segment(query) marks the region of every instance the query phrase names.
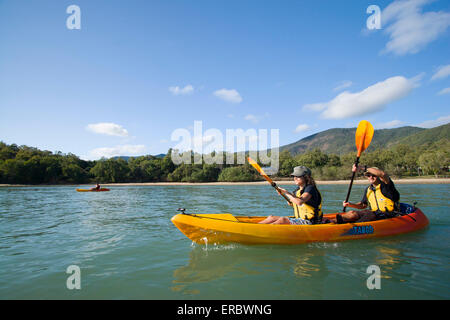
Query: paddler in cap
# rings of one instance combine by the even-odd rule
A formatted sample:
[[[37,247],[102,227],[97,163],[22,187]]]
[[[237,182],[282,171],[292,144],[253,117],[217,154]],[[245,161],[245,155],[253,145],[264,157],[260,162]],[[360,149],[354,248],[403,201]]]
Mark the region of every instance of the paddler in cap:
[[[382,170],[376,167],[359,166],[353,165],[352,170],[354,172],[363,171],[370,184],[365,191],[362,199],[359,203],[343,202],[343,206],[358,209],[366,209],[369,205],[371,210],[351,211],[336,215],[336,220],[332,221],[338,223],[338,224],[350,222],[362,222],[378,220],[395,216],[397,211],[399,211],[399,203],[400,195],[390,177]]]

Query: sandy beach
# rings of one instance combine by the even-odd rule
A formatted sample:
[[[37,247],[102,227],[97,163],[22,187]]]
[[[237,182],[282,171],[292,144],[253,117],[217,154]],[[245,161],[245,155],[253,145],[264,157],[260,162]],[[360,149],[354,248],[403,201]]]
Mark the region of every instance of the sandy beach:
[[[124,183],[104,184],[101,185],[105,186],[140,186],[138,185],[147,186],[145,185],[152,186],[171,186],[169,185],[178,186],[201,185],[219,185],[224,186],[231,185],[229,186],[238,185],[266,185],[269,183],[266,181],[259,181],[255,182],[221,182],[199,183],[168,182],[142,183]],[[392,180],[397,184],[450,184],[450,178],[440,178],[434,179],[404,179]],[[335,181],[315,181],[319,185],[348,185],[350,181],[348,180],[339,180]],[[278,181],[273,181],[279,185],[294,185],[294,181],[288,180],[282,180]],[[365,179],[363,180],[355,180],[353,184],[367,184],[367,180]]]
[[[268,181],[259,181],[255,182],[219,182],[199,183],[177,182],[156,182],[134,183],[103,183],[100,185],[109,187],[118,186],[201,186],[216,185],[223,186],[246,185],[267,185]],[[412,178],[408,179],[393,179],[394,183],[399,184],[450,184],[450,178]],[[315,181],[319,185],[348,185],[350,181],[348,180],[338,180],[334,181]],[[71,186],[69,185],[34,185],[12,184],[0,184],[0,187],[20,187],[53,186]],[[275,183],[279,185],[294,185],[294,182],[290,180],[276,180]],[[367,180],[360,179],[362,180],[355,180],[353,184],[367,184]],[[73,186],[86,186],[91,184],[77,184]]]

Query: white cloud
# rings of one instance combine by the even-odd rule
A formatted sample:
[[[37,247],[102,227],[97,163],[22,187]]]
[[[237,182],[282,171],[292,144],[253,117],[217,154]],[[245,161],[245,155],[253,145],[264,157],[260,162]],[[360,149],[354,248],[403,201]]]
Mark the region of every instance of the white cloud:
[[[114,147],[106,147],[98,148],[94,149],[89,152],[89,158],[94,160],[95,159],[99,159],[103,157],[108,158],[119,156],[134,156],[143,154],[145,151],[145,145],[119,145]]]
[[[128,137],[128,131],[125,129],[120,125],[113,123],[97,123],[95,124],[89,124],[86,128],[87,130],[98,134],[102,134],[106,135],[124,137]]]
[[[384,122],[386,123],[381,123],[375,126],[376,129],[388,129],[397,127],[404,124],[404,122],[399,120],[392,120],[394,121]]]
[[[428,120],[421,123],[416,126],[426,128],[431,128],[449,123],[450,121],[450,115],[446,116],[444,116],[434,120]]]
[[[438,94],[440,95],[449,94],[450,94],[450,87],[442,89]]]
[[[183,88],[178,87],[180,86],[169,87],[169,91],[172,92],[173,95],[185,95],[192,94],[194,90],[194,87],[191,85],[187,85]]]
[[[265,119],[270,118],[270,114],[267,112],[262,115],[259,115],[249,114],[244,117],[244,120],[250,121],[254,123],[255,124],[259,123],[261,120]]]
[[[341,81],[333,90],[334,92],[343,90],[344,89],[349,87],[353,84],[352,81],[346,80],[345,81]]]
[[[422,7],[430,2],[430,0],[398,0],[393,2],[384,9],[381,15],[381,20],[386,33],[391,37],[384,50],[386,52],[392,52],[398,55],[415,54],[427,46],[431,42],[437,39],[440,35],[444,33],[450,25],[450,13],[445,11],[433,12],[422,12]]]
[[[444,78],[448,77],[450,74],[450,65],[445,65],[447,66],[440,66],[432,77],[431,80],[443,79]]]
[[[308,111],[314,111],[318,112],[324,110],[326,107],[326,103],[315,103],[311,104],[307,104],[303,106],[303,110]]]
[[[214,92],[214,95],[219,98],[226,101],[233,103],[239,103],[243,100],[239,93],[234,89],[230,89],[230,90],[224,88]]]
[[[310,128],[311,127],[307,124],[299,124],[294,131],[297,133],[309,130]]]
[[[248,121],[250,121],[256,124],[257,123],[261,120],[256,116],[252,114],[249,114],[245,116],[244,119]]]
[[[359,92],[353,93],[346,91],[341,93],[329,102],[309,104],[303,106],[303,110],[322,111],[321,117],[328,119],[342,119],[370,114],[384,109],[386,105],[407,95],[416,87],[421,76],[410,79],[400,76],[396,76],[377,83]]]

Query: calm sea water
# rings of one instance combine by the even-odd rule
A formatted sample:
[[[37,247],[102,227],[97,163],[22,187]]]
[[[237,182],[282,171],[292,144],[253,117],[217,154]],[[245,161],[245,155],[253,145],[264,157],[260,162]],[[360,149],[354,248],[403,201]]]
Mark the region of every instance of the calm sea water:
[[[450,232],[449,197],[450,185],[397,185],[404,202],[418,201],[418,205],[428,216],[431,225],[426,229],[415,233],[378,239],[285,246],[268,245],[252,246],[234,244],[214,246],[194,245],[169,221],[179,207],[186,207],[189,212],[208,213],[228,212],[241,215],[291,215],[290,207],[268,186],[140,186],[112,187],[111,192],[91,193],[77,193],[74,186],[46,187],[0,187],[0,299],[7,299],[446,299],[450,298],[450,266],[449,238]],[[336,185],[319,186],[324,199],[324,212],[329,213],[339,211],[348,186]],[[70,290],[66,288],[67,268],[71,265],[78,265],[81,271],[81,290]],[[378,265],[381,270],[381,289],[368,290],[366,283],[369,276],[366,272],[369,265]],[[353,186],[351,201],[359,201],[364,186]],[[290,191],[294,186],[284,186]]]

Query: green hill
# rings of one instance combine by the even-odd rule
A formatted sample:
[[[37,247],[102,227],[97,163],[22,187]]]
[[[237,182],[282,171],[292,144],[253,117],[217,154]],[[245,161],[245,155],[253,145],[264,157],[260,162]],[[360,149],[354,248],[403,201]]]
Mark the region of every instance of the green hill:
[[[450,139],[450,123],[444,125],[429,129],[424,130],[408,136],[401,139],[396,143],[403,144],[416,147],[421,146],[429,146],[438,141],[445,139]]]
[[[450,123],[435,128],[427,129],[409,126],[391,129],[381,129],[375,130],[374,137],[367,151],[389,147],[399,144],[404,144],[412,146],[418,146],[429,145],[441,139],[450,139]],[[300,154],[317,148],[326,153],[340,155],[355,151],[355,136],[356,128],[334,128],[311,135],[291,144],[280,147],[280,151],[288,150],[293,155]]]

